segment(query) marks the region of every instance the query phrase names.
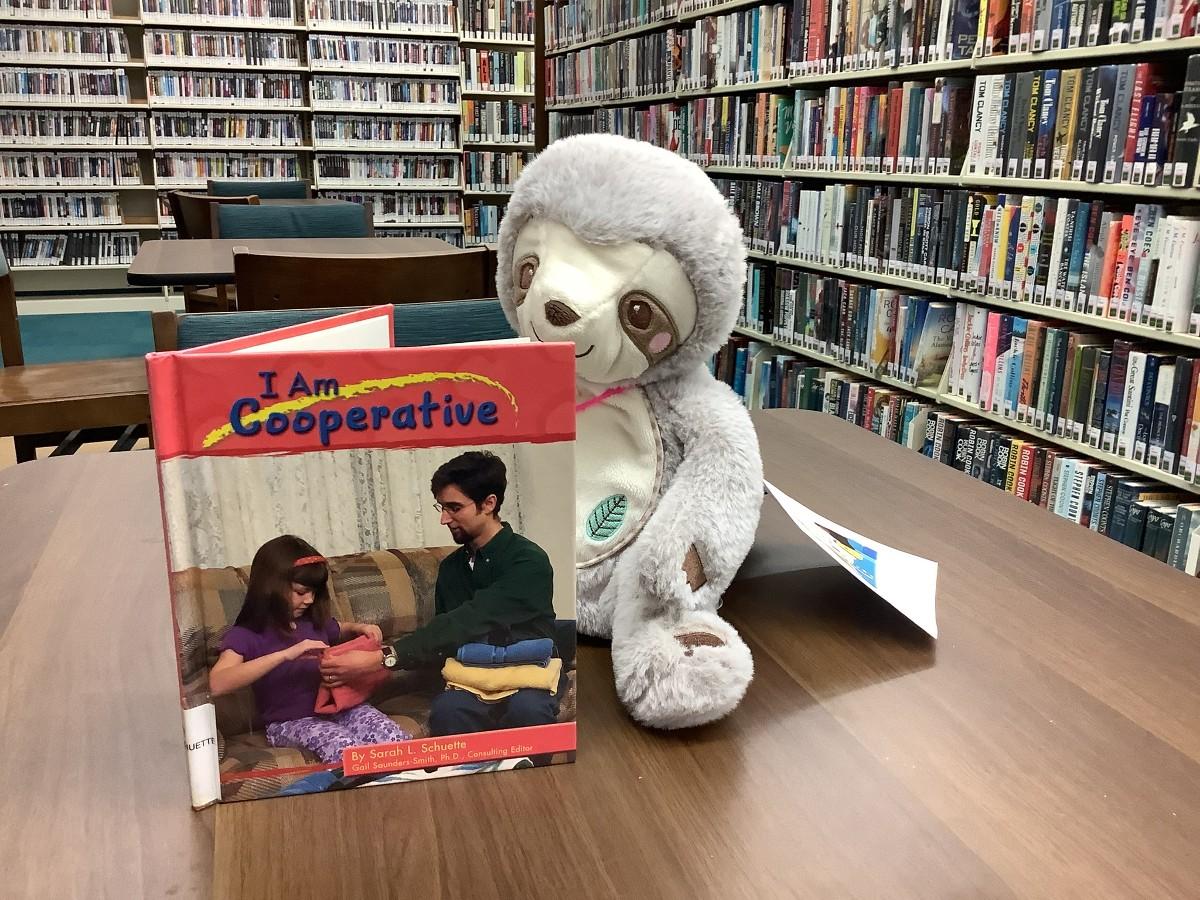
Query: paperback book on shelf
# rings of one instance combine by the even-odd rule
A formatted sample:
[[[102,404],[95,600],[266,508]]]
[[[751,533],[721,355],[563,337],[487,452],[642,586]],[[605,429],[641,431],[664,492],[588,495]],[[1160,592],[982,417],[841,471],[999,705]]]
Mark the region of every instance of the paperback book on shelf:
[[[506,341],[413,348],[393,348],[393,308],[385,305],[187,351],[149,354],[147,363],[192,806],[529,767],[575,760],[574,446],[574,360],[571,345]]]

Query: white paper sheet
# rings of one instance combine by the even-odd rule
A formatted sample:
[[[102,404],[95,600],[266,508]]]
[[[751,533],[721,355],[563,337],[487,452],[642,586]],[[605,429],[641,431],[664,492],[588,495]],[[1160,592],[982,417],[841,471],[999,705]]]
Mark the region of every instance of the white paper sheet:
[[[937,637],[935,598],[938,566],[935,562],[894,549],[857,534],[815,513],[778,489],[767,481],[766,487],[800,529],[838,563],[879,596],[932,636]]]

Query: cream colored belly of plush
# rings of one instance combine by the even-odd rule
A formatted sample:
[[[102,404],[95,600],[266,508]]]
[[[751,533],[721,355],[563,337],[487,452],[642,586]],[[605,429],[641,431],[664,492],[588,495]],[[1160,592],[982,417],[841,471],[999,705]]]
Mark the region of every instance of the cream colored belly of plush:
[[[577,566],[584,567],[597,563],[625,547],[641,530],[656,500],[662,475],[662,447],[657,422],[641,389],[631,389],[584,410],[578,417],[576,449],[577,508]]]

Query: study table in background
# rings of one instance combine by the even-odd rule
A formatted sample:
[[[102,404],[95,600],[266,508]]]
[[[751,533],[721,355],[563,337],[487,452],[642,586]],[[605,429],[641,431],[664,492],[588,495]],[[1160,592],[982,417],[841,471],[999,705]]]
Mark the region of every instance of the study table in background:
[[[1194,898],[1200,871],[1200,608],[1196,580],[831,416],[775,410],[755,415],[769,480],[814,510],[875,539],[939,561],[939,640],[934,642],[807,544],[768,498],[753,555],[722,608],[752,647],[757,674],[741,707],[724,722],[682,733],[652,733],[631,723],[616,700],[606,648],[580,646],[579,754],[574,765],[218,806],[196,814],[189,810],[153,459],[148,452],[75,456],[0,470],[0,547],[0,732],[6,736],[6,764],[0,771],[0,845],[12,850],[4,882],[17,896],[424,897],[983,897]]]
[[[143,242],[128,270],[127,279],[130,285],[162,287],[166,286],[208,284],[232,284],[234,280],[234,248],[255,252],[325,254],[421,255],[465,252],[444,241],[433,238],[366,237],[362,238],[297,238],[154,240]]]

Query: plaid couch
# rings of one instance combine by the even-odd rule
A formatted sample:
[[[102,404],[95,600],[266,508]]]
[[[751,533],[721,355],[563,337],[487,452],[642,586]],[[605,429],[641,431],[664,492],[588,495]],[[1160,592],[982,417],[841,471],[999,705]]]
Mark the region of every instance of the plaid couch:
[[[261,772],[262,776],[223,782],[223,800],[241,800],[274,795],[304,774],[271,774],[273,770],[288,770],[314,765],[318,760],[307,751],[269,746],[258,719],[250,687],[219,698],[209,698],[208,669],[216,662],[220,640],[241,609],[249,574],[249,567],[192,568],[173,575],[179,663],[184,704],[189,708],[210,701],[215,704],[221,774]],[[433,618],[434,588],[439,563],[454,547],[428,549],[371,551],[330,559],[332,607],[335,619],[378,624],[387,639],[408,633]],[[399,671],[373,695],[370,702],[416,737],[428,736],[427,721],[431,699],[444,688],[438,671]],[[559,722],[575,719],[574,622],[564,622],[558,645],[568,672],[569,686],[560,703]]]

